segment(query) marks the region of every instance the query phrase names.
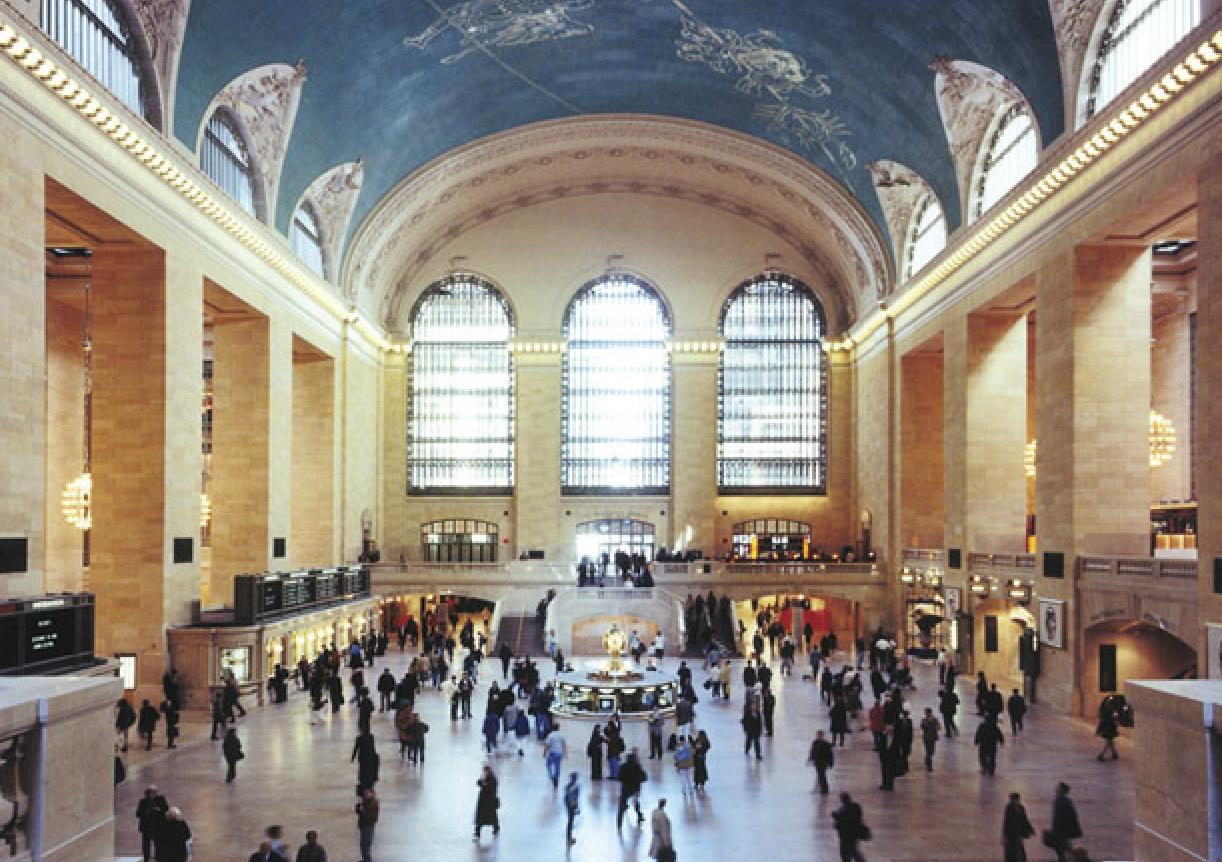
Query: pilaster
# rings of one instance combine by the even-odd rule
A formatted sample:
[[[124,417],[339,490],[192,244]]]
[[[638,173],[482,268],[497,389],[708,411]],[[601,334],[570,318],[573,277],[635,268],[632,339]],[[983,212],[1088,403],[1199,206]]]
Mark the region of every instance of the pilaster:
[[[699,353],[673,352],[672,356],[674,395],[674,408],[672,426],[672,496],[670,533],[673,547],[702,549],[708,557],[717,554],[714,504],[717,496],[717,418],[719,354],[715,352]]]

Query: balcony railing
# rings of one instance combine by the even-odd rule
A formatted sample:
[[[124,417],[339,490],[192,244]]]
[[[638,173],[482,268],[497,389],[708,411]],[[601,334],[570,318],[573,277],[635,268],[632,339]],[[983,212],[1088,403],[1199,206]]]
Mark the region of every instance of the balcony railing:
[[[1119,578],[1132,579],[1152,582],[1157,581],[1183,583],[1196,580],[1198,576],[1198,566],[1196,561],[1192,560],[1137,557],[1113,557],[1085,556],[1078,559],[1079,572],[1082,577],[1093,580],[1105,580]]]

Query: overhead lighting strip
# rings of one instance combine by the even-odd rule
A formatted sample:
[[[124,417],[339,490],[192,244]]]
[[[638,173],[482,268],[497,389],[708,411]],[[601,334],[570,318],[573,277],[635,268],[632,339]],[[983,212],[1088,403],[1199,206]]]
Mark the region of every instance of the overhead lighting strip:
[[[29,74],[108,136],[166,184],[232,235],[237,240],[337,319],[354,327],[380,348],[387,351],[392,346],[353,308],[344,306],[334,297],[316,287],[313,278],[234,215],[226,205],[175,164],[173,160],[114,113],[85,87],[38,50],[8,22],[0,20],[0,48]]]
[[[1176,63],[1167,74],[1151,85],[1073,152],[1035,182],[999,214],[980,227],[937,266],[919,279],[890,306],[880,305],[880,315],[847,339],[847,344],[862,343],[883,325],[888,317],[894,317],[929,293],[996,240],[1009,231],[1119,142],[1146,122],[1164,106],[1175,99],[1188,86],[1222,60],[1222,29]]]

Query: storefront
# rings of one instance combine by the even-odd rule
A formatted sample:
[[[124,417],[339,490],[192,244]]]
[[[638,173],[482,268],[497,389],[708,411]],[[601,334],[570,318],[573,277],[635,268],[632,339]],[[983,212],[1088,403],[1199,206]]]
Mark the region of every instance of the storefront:
[[[212,693],[232,677],[237,683],[244,696],[254,696],[260,706],[266,699],[266,682],[280,663],[293,673],[296,663],[303,657],[311,660],[325,647],[344,648],[362,635],[379,630],[379,598],[366,597],[339,603],[325,608],[251,625],[203,625],[172,628],[167,633],[172,664],[183,681],[184,707],[188,709],[207,709]]]

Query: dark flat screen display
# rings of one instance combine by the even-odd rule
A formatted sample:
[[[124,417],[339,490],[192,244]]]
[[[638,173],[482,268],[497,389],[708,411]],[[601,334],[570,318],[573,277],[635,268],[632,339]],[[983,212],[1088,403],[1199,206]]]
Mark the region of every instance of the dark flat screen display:
[[[67,657],[77,653],[76,610],[72,608],[62,608],[53,610],[32,612],[26,615],[25,628],[26,664],[35,664]]]

